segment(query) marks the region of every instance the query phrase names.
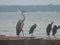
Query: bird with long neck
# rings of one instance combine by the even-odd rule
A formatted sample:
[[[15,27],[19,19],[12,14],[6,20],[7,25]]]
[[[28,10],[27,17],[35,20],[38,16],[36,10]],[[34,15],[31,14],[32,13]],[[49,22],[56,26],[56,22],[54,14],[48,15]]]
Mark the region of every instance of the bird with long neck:
[[[23,32],[23,28],[25,19],[25,17],[23,13],[25,12],[24,9],[21,13],[23,17],[21,24],[22,32],[23,36],[24,36]]]
[[[23,31],[23,29],[25,18],[26,17],[22,14],[26,11],[22,11],[21,13],[23,17],[23,19],[19,19],[19,20],[16,26],[16,33],[19,37],[19,32],[20,34],[21,30],[24,37]]]
[[[23,17],[22,24],[25,20],[25,17],[23,13],[26,11],[23,11],[21,12]]]

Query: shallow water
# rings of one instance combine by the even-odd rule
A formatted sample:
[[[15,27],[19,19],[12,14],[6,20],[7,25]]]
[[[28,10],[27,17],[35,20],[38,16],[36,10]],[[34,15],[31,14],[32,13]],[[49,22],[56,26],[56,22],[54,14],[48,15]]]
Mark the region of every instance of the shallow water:
[[[36,23],[37,24],[37,28],[35,30],[33,34],[35,35],[33,36],[40,37],[46,37],[47,36],[46,33],[46,29],[47,25],[53,21],[54,21],[54,24],[52,25],[60,25],[60,12],[28,12],[24,13],[24,14],[26,18],[24,24],[24,29],[23,27],[24,31],[24,35],[27,36],[31,36],[29,34],[29,30],[32,25]],[[21,13],[19,12],[0,12],[0,35],[14,36],[16,36],[16,25],[18,20],[21,19],[22,19]],[[60,37],[60,28],[57,32],[56,37]],[[22,37],[22,32],[21,35]]]

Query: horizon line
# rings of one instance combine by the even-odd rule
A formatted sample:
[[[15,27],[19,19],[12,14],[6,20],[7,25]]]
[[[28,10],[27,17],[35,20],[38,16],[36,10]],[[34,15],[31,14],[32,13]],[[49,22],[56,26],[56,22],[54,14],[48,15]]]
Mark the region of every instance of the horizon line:
[[[19,6],[39,6],[39,5],[46,6],[42,4],[38,4],[38,5],[16,5]],[[0,5],[1,6],[17,6],[15,5]],[[60,4],[45,4],[48,5],[60,5]]]

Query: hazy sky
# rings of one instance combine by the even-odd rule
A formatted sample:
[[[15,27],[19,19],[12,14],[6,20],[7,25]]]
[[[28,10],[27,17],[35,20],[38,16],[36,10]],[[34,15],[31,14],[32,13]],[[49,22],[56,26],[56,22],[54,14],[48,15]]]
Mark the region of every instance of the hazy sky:
[[[60,0],[0,0],[0,5],[45,5],[49,4],[60,5]]]

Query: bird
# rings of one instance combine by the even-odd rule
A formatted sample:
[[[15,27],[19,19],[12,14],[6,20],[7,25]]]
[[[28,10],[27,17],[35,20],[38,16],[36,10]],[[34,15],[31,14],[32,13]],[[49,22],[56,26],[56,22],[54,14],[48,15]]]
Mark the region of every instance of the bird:
[[[46,29],[47,35],[49,37],[50,37],[50,33],[52,29],[52,25],[54,22],[53,20],[50,25],[49,23]]]
[[[32,38],[34,30],[35,29],[37,25],[35,24],[33,25],[32,25],[29,31],[29,35],[30,33]]]
[[[16,34],[18,37],[21,31],[22,31],[23,36],[24,36],[23,32],[23,28],[25,19],[25,16],[22,14],[26,11],[23,10],[21,13],[23,17],[23,19],[19,19],[19,20],[16,25]]]
[[[53,35],[55,38],[55,34],[57,33],[57,31],[60,27],[60,26],[54,25],[52,31],[52,37]]]

